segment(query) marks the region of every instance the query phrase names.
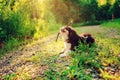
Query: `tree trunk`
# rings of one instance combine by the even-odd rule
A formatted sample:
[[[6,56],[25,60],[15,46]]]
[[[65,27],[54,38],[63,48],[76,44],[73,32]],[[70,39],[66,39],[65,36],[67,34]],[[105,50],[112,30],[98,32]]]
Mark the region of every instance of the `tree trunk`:
[[[113,12],[112,14],[112,21],[113,21],[115,17]]]

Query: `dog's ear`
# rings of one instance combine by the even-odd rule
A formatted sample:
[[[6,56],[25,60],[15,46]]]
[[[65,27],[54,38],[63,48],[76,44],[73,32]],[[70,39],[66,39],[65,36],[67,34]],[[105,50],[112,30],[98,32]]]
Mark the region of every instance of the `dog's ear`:
[[[70,39],[74,38],[74,37],[76,34],[75,30],[72,30],[70,27],[69,33],[69,37]]]

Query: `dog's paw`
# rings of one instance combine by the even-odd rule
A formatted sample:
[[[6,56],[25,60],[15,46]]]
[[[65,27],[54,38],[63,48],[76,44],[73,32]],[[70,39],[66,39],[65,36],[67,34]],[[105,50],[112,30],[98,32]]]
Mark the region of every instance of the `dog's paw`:
[[[65,52],[61,52],[58,54],[63,54]]]
[[[60,57],[66,57],[67,56],[66,53],[62,53],[64,54],[60,54]]]

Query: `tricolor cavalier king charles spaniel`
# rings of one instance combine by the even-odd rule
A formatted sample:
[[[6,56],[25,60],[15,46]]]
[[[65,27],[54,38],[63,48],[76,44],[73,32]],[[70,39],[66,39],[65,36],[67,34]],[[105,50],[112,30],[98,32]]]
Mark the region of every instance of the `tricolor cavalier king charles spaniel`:
[[[90,35],[92,34],[84,33],[79,36],[75,30],[69,26],[64,26],[66,27],[62,27],[60,30],[59,34],[61,34],[64,41],[64,48],[60,53],[60,57],[65,57],[67,53],[71,51],[72,50],[74,50],[75,46],[78,46],[80,41],[82,43],[84,43],[82,44],[87,43],[90,47],[91,45],[91,44],[95,42],[95,39]]]

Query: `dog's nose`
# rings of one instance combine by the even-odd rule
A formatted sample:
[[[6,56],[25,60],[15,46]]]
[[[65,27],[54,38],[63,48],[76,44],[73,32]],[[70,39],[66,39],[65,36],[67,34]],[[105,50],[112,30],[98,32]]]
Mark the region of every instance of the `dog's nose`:
[[[65,32],[65,29],[61,29],[61,32]]]

